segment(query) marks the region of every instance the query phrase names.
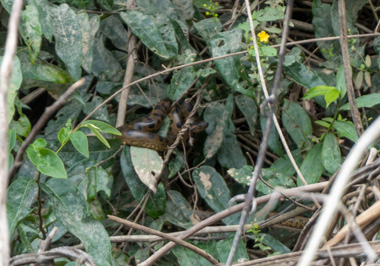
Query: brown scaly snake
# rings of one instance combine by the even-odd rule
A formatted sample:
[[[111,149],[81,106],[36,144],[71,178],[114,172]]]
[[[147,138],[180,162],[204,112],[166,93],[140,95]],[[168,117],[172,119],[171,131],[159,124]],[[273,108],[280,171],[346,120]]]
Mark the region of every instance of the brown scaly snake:
[[[122,142],[124,144],[152,149],[158,151],[165,151],[174,141],[189,114],[192,110],[194,106],[181,99],[172,109],[171,107],[172,101],[166,98],[157,103],[150,114],[146,117],[137,120],[129,124],[118,127],[118,129],[122,134],[121,136],[117,136]],[[203,131],[207,128],[208,123],[200,120],[200,117],[196,114],[191,118],[192,122],[190,128],[190,133],[198,133]],[[157,133],[153,133],[159,130],[165,118],[169,114],[170,119],[170,129],[166,137],[159,136]]]

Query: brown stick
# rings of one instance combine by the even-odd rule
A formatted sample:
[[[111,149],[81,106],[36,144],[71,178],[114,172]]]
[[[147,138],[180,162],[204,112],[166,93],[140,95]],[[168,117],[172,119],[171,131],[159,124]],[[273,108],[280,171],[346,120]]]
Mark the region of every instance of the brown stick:
[[[378,201],[361,214],[355,219],[358,226],[362,228],[366,226],[379,217],[380,213],[380,201]],[[350,226],[351,225],[347,224],[335,235],[335,237],[328,241],[328,242],[321,248],[324,249],[328,246],[332,247],[342,240],[344,239],[344,238],[347,234],[349,232]]]
[[[13,64],[13,59],[16,52],[17,44],[17,33],[20,16],[23,4],[23,0],[15,0],[13,4],[12,11],[9,19],[7,39],[6,42],[4,55],[1,66],[0,81],[0,158],[0,233],[0,265],[8,265],[10,253],[9,242],[9,236],[6,205],[6,201],[8,182],[7,176],[8,174],[8,156],[9,152],[8,145],[8,115],[7,92],[12,74]]]
[[[121,97],[119,102],[117,118],[116,127],[118,127],[124,124],[126,114],[128,98],[130,89],[130,86],[126,86],[131,83],[133,78],[135,66],[136,50],[136,38],[132,31],[130,27],[128,27],[128,39],[127,50],[128,54],[126,72],[123,83],[123,87],[127,87],[127,89],[122,92]],[[127,4],[127,10],[135,9],[136,0],[129,0]]]
[[[355,126],[356,131],[359,137],[363,132],[363,126],[361,120],[360,114],[356,103],[354,90],[352,80],[350,63],[350,59],[348,50],[347,35],[346,15],[345,0],[339,0],[338,3],[339,16],[340,30],[340,43],[342,51],[343,63],[347,93],[348,98],[349,100],[352,118]]]

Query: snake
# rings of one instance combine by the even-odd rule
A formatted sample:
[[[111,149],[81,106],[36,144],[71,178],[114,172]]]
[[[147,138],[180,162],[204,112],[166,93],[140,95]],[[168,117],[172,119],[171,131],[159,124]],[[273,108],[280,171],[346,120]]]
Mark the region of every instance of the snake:
[[[136,120],[131,123],[123,125],[117,128],[122,134],[119,136],[115,136],[125,145],[141,147],[155,150],[161,152],[166,151],[168,147],[172,145],[185,122],[193,108],[193,105],[182,99],[172,108],[172,100],[165,98],[157,103],[151,112],[145,117]],[[199,115],[196,112],[190,119],[190,124],[189,131],[184,137],[185,140],[191,133],[199,133],[203,131],[208,127],[208,123],[200,119]],[[169,114],[170,122],[170,127],[166,137],[161,136],[156,133],[161,127],[165,118]]]

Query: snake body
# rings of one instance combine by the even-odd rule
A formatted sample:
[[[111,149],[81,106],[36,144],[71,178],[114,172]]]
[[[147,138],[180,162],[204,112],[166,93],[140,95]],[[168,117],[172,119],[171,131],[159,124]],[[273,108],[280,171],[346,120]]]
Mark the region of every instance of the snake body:
[[[179,101],[172,109],[171,106],[172,102],[168,99],[164,99],[157,103],[157,104],[148,116],[137,120],[129,124],[125,124],[117,129],[123,134],[121,136],[117,136],[122,142],[124,144],[152,149],[159,151],[165,151],[174,141],[190,112],[192,111],[193,107],[190,103],[187,103],[183,100]],[[192,118],[190,130],[193,133],[197,133],[202,131],[207,128],[208,124],[207,122],[201,121],[198,115],[194,115]],[[169,114],[170,120],[170,129],[165,138],[154,133],[159,130],[165,118]]]

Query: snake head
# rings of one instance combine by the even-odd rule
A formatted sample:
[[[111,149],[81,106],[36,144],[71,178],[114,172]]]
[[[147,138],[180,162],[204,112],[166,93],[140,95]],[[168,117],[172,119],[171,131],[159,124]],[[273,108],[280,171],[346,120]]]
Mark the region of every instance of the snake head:
[[[190,130],[193,133],[199,133],[203,131],[208,127],[208,123],[204,121],[197,121],[195,122],[191,125]]]

